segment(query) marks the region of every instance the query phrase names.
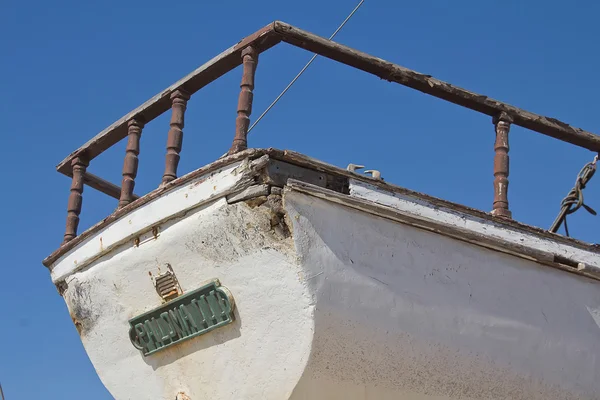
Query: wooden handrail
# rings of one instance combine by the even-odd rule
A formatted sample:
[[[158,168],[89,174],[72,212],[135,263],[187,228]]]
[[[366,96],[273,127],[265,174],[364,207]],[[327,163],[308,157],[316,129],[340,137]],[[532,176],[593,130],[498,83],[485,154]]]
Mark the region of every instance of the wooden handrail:
[[[191,95],[241,64],[241,54],[243,49],[250,45],[255,47],[262,52],[278,43],[281,37],[273,32],[273,23],[243,39],[235,45],[224,51],[198,68],[194,71],[170,86],[112,124],[76,150],[59,163],[56,168],[61,173],[70,176],[71,160],[79,154],[85,153],[90,161],[127,136],[127,122],[134,118],[138,118],[148,123],[170,109],[172,105],[170,95],[178,89],[182,89]]]
[[[58,164],[57,171],[70,176],[71,160],[79,154],[86,153],[87,157],[91,160],[127,136],[127,121],[133,118],[140,118],[149,122],[171,108],[170,95],[176,90],[181,88],[192,94],[241,64],[241,53],[247,46],[253,46],[261,53],[282,41],[372,74],[389,81],[398,83],[433,96],[496,118],[502,111],[511,117],[514,124],[596,152],[600,152],[600,136],[572,126],[557,119],[538,115],[508,104],[431,77],[329,40],[280,21],[276,21],[240,41],[123,117],[111,125],[75,151]]]
[[[124,207],[138,197],[132,194],[137,172],[137,158],[142,123],[147,124],[168,110],[173,110],[167,142],[165,168],[161,185],[165,185],[176,178],[183,136],[184,116],[187,102],[194,93],[243,63],[241,90],[238,101],[235,136],[229,154],[234,154],[247,148],[247,135],[252,105],[255,72],[259,54],[282,41],[385,79],[492,117],[496,130],[494,169],[494,188],[495,192],[492,215],[511,219],[508,198],[509,157],[508,134],[512,124],[600,153],[600,136],[572,126],[556,119],[539,115],[417,72],[319,36],[279,21],[275,21],[237,43],[163,91],[117,121],[72,153],[57,166],[58,171],[72,178],[71,192],[69,200],[65,242],[76,237],[84,183],[119,200],[119,207]],[[125,137],[132,133],[124,161],[122,188],[118,187],[86,171],[90,161]]]
[[[282,41],[318,54],[322,56],[370,73],[388,81],[395,82],[433,96],[493,117],[497,117],[503,112],[513,119],[512,123],[523,127],[596,152],[600,152],[600,136],[572,126],[557,119],[541,116],[474,92],[469,91],[432,77],[406,68],[337,43],[297,28],[285,23],[276,21],[274,25],[274,31],[281,35]]]

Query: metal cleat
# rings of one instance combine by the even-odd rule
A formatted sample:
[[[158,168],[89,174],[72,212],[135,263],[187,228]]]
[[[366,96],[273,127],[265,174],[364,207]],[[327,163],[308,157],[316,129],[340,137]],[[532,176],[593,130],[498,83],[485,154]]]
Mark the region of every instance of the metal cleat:
[[[367,170],[366,169],[365,174],[371,174],[372,178],[382,180],[380,171],[376,170]]]
[[[359,165],[350,163],[347,167],[347,170],[352,172],[356,172],[356,170],[361,169],[365,167],[364,165]]]

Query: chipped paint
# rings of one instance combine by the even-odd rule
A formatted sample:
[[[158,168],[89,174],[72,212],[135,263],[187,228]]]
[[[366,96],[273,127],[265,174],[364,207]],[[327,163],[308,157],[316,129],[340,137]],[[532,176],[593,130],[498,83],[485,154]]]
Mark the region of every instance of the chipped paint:
[[[283,191],[252,192],[257,196],[230,203],[249,186],[257,183],[250,172],[261,159],[240,162],[237,176],[215,196],[211,186],[235,175],[231,169],[217,171],[193,189],[184,184],[163,195],[160,209],[150,201],[127,214],[135,224],[145,218],[146,224],[142,229],[125,231],[117,222],[96,231],[89,241],[103,237],[104,253],[82,241],[53,265],[56,282],[62,277],[70,283],[63,296],[86,350],[101,379],[115,398],[171,398],[182,391],[193,398],[254,399],[326,399],[365,400],[389,398],[442,399],[591,399],[600,388],[594,373],[594,359],[600,356],[593,305],[600,304],[598,281],[543,266],[524,257],[534,251],[562,255],[561,262],[574,262],[576,273],[592,273],[599,267],[599,253],[572,240],[556,239],[517,224],[431,202],[423,196],[393,189],[380,180],[349,180],[349,193],[301,184],[289,178]],[[232,325],[143,359],[132,349],[126,332],[128,319],[162,304],[147,273],[166,262],[173,266],[183,293],[197,287],[208,278],[218,277],[235,295],[238,308]],[[64,268],[75,256],[86,261],[81,268]],[[196,200],[196,206],[188,207],[180,190]],[[488,244],[464,241],[473,234]],[[244,380],[231,380],[231,367]],[[510,240],[518,240],[520,248],[510,247]],[[451,232],[463,232],[458,240]],[[496,250],[484,246],[496,244]]]
[[[589,307],[588,305],[587,309],[597,326],[600,328],[600,307]]]
[[[55,285],[60,296],[62,297],[67,289],[68,287],[67,283],[64,281],[60,281],[55,284]]]
[[[256,399],[289,397],[306,364],[312,329],[310,296],[303,282],[298,280],[299,266],[296,261],[291,238],[279,235],[272,225],[273,210],[267,203],[252,209],[242,201],[231,206],[223,199],[176,220],[165,223],[159,239],[142,243],[143,252],[124,245],[94,262],[85,269],[75,272],[71,277],[81,288],[90,287],[83,297],[72,295],[66,300],[69,309],[82,325],[82,341],[89,356],[102,381],[116,399],[134,398],[141,399],[172,398],[185,383],[185,393],[192,398]],[[208,278],[217,277],[231,292],[236,300],[235,320],[232,324],[144,358],[130,345],[125,324],[129,318],[154,308],[162,303],[149,277],[157,268],[147,266],[159,265],[162,272],[166,262],[171,264],[184,293],[198,287]],[[223,360],[227,360],[226,365],[235,365],[236,374],[253,378],[238,381],[240,385],[232,386],[227,374],[223,373]],[[248,349],[263,347],[260,356],[248,357]],[[266,372],[259,377],[252,372],[259,370]],[[117,291],[114,282],[124,283]],[[276,393],[264,398],[263,393]]]
[[[515,229],[510,226],[488,221],[478,217],[464,213],[411,196],[398,193],[392,193],[367,183],[351,180],[350,187],[352,196],[372,203],[376,205],[387,207],[397,210],[400,214],[408,215],[419,219],[418,224],[426,229],[432,225],[455,228],[457,237],[477,243],[476,240],[467,238],[467,234],[473,234],[481,239],[488,239],[490,243],[494,243],[499,250],[519,254],[524,257],[529,257],[533,254],[539,253],[546,255],[557,255],[566,260],[572,260],[574,264],[572,271],[576,273],[578,263],[585,263],[588,274],[600,277],[600,253],[591,246],[587,248],[559,242],[556,237],[551,239],[520,229]],[[549,258],[548,263],[552,262]]]
[[[178,392],[180,393],[177,393],[175,400],[190,400],[192,399],[183,392]]]
[[[312,292],[315,306],[315,328],[308,364],[290,399],[339,399],[352,400],[405,398],[422,400],[463,399],[596,399],[600,386],[597,376],[596,360],[600,355],[596,316],[588,304],[600,304],[600,282],[542,266],[537,263],[469,244],[459,240],[380,217],[368,211],[349,207],[293,190],[284,192],[285,208],[290,217],[297,254]]]
[[[75,316],[71,315],[71,317],[72,321],[75,326],[77,331],[80,336],[82,335],[83,327],[82,323],[80,321],[79,322]]]
[[[82,268],[105,253],[129,240],[133,237],[135,246],[139,246],[140,242],[136,241],[136,237],[158,223],[183,215],[190,210],[199,207],[208,202],[215,196],[222,196],[239,190],[236,185],[246,186],[252,179],[254,173],[253,164],[248,159],[225,166],[215,173],[200,176],[193,183],[199,182],[194,190],[187,185],[174,188],[165,195],[128,214],[127,219],[121,218],[98,232],[94,236],[103,238],[103,251],[99,252],[97,247],[91,242],[85,242],[60,257],[51,267],[53,280],[60,279],[71,272],[72,267],[65,267],[75,258],[80,259],[77,268]],[[244,164],[243,173],[233,175],[232,171]],[[189,197],[180,196],[180,193],[189,193]],[[217,186],[217,192],[213,191],[213,186]],[[131,225],[128,221],[132,221]]]

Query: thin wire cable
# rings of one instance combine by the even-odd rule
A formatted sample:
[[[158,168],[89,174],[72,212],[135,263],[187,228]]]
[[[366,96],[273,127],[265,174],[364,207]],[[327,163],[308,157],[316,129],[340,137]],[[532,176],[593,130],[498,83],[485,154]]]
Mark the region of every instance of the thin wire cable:
[[[256,120],[248,129],[247,136],[252,130],[259,122],[275,105],[292,86],[306,70],[317,57],[318,55],[316,52],[312,57],[307,63],[300,71],[284,89],[275,99]],[[340,25],[329,38],[329,40],[332,40],[351,18],[361,6],[365,0],[361,0],[358,4]],[[228,154],[226,153],[221,156],[222,158]]]
[[[315,53],[309,61],[277,97],[265,110],[256,120],[250,127],[247,133],[249,134],[252,130],[259,122],[273,107],[281,98],[291,87],[299,78],[317,57],[319,55]],[[364,0],[361,0],[359,3],[342,23],[329,38],[331,41],[343,27],[350,19],[360,7],[364,2]]]

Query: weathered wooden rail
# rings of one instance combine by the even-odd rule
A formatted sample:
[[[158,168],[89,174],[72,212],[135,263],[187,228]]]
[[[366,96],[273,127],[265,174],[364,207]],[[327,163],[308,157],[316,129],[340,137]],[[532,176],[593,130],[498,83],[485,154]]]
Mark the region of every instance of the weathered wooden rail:
[[[63,244],[76,237],[82,203],[83,187],[87,185],[117,199],[119,209],[139,198],[134,193],[135,182],[138,166],[139,145],[143,127],[171,108],[172,114],[167,139],[165,165],[161,186],[177,178],[177,171],[183,139],[184,119],[187,102],[194,93],[238,66],[243,65],[241,89],[238,101],[234,138],[228,154],[233,154],[247,148],[247,135],[252,107],[254,80],[259,54],[282,41],[388,80],[490,116],[495,127],[494,192],[492,214],[504,218],[511,218],[508,201],[509,151],[508,137],[510,126],[514,124],[596,152],[600,152],[600,136],[572,126],[553,118],[545,117],[461,88],[370,55],[302,30],[282,22],[276,21],[242,40],[117,121],[72,153],[57,165],[57,171],[73,178],[69,197],[67,221]],[[86,171],[92,160],[125,137],[128,138],[123,169],[123,178],[121,188]]]

